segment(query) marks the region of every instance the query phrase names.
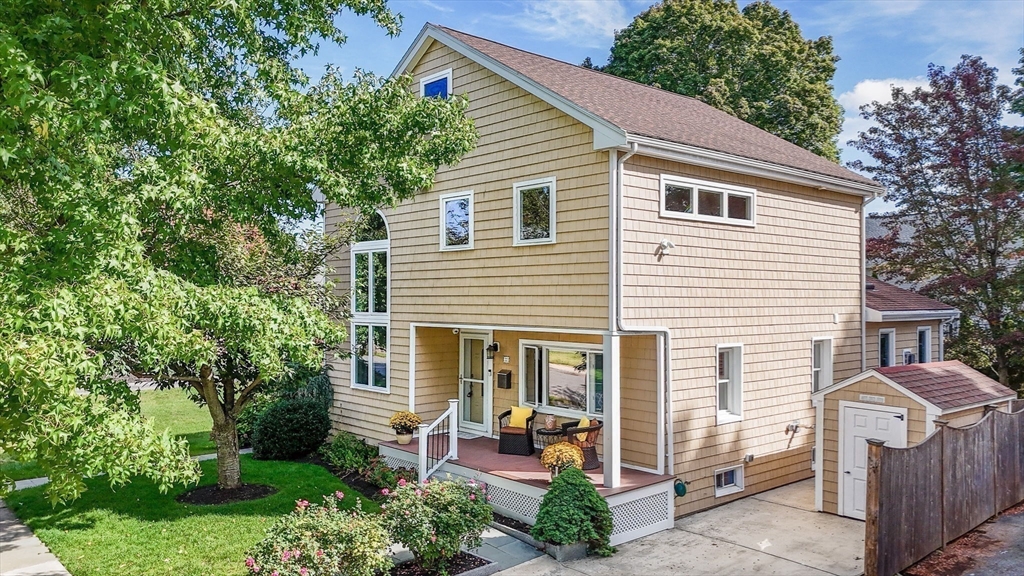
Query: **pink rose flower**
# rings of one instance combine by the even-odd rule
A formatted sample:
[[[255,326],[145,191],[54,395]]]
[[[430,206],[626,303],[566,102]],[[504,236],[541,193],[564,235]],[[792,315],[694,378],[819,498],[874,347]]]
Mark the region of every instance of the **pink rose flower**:
[[[301,554],[300,550],[294,550],[293,553],[293,557],[295,558],[299,558]]]
[[[334,495],[337,499],[343,499],[344,497],[344,493],[340,491],[336,491]]]
[[[474,501],[476,498],[475,494],[470,494],[469,499],[472,501]]]
[[[291,557],[291,552],[287,550],[285,550],[282,554],[281,558],[283,562],[287,562]]]
[[[324,554],[323,550],[319,550],[319,548],[316,552],[316,555],[318,558],[323,556]]]
[[[308,572],[307,568],[303,567],[301,567],[299,572],[301,576],[305,576],[309,573]]]
[[[430,538],[431,542],[436,542],[437,538],[436,535],[432,535]]]
[[[385,488],[381,490],[381,493],[386,496],[390,493],[389,489]]]
[[[247,557],[245,561],[245,565],[250,568],[254,566],[255,562],[254,558],[250,556],[251,557]]]
[[[404,487],[407,483],[405,479],[403,478],[404,479],[399,479],[398,484],[399,486]]]
[[[258,565],[254,565],[251,570],[255,573],[259,573],[261,569]]]
[[[303,509],[303,510],[309,507],[309,503],[307,500],[301,499],[296,501],[296,505],[298,509]]]

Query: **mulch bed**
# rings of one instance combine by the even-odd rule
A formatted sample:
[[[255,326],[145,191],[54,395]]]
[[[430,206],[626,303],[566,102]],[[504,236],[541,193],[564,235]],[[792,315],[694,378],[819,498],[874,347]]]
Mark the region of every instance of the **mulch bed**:
[[[361,494],[365,498],[378,501],[382,499],[380,489],[366,481],[357,471],[343,471],[334,466],[322,458],[318,453],[314,453],[297,461],[319,466],[327,470],[339,478],[348,486]]]
[[[978,556],[1000,547],[1003,543],[987,536],[984,523],[982,525],[949,544],[942,550],[937,550],[909,568],[903,571],[904,576],[960,576],[970,570]],[[1024,513],[1024,502],[1005,511],[1000,515],[1016,515]]]
[[[222,489],[215,485],[198,487],[185,492],[178,496],[176,500],[181,503],[199,505],[218,505],[260,499],[279,492],[276,487],[258,484],[243,484],[239,487],[234,489]]]
[[[447,566],[448,573],[453,576],[459,574],[487,565],[489,561],[483,558],[465,552],[461,552],[451,560]],[[438,572],[428,570],[413,562],[407,562],[392,567],[389,573],[392,576],[436,576]]]
[[[501,515],[497,513],[493,513],[493,521],[507,527],[529,535],[532,527],[526,523]]]

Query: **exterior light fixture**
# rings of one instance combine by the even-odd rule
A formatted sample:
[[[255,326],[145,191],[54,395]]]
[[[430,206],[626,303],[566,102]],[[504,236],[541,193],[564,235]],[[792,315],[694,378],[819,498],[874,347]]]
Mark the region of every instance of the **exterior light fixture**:
[[[496,352],[498,352],[500,346],[498,342],[494,342],[486,347],[486,359],[493,359]]]

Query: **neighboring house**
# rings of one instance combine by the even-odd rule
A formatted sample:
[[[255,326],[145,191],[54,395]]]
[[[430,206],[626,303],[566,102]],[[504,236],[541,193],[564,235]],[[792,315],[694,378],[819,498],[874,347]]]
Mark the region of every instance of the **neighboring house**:
[[[480,453],[499,432],[498,415],[514,405],[534,406],[539,414],[567,420],[586,416],[603,422],[599,445],[602,463],[595,475],[615,514],[614,544],[672,525],[673,518],[812,476],[812,389],[861,373],[864,341],[863,204],[882,191],[876,183],[698,101],[433,25],[426,25],[395,71],[413,75],[426,98],[465,94],[480,137],[477,148],[455,166],[440,170],[433,189],[382,213],[369,233],[333,262],[344,292],[354,285],[352,319],[354,358],[334,364],[336,425],[380,443],[389,462],[410,464],[428,457],[390,443],[389,415],[410,408],[430,423],[443,415],[460,431],[484,438],[458,441],[458,454],[429,455],[429,468],[475,475],[488,482],[493,505],[501,512],[530,522],[546,486],[533,458]],[[337,206],[327,209],[328,230],[345,216]],[[672,497],[675,479],[688,483],[685,497]]]
[[[867,368],[882,367],[940,361],[944,361],[944,335],[948,326],[959,318],[961,312],[953,307],[911,291],[871,278],[866,282],[866,298],[865,337],[867,341],[865,360]]]

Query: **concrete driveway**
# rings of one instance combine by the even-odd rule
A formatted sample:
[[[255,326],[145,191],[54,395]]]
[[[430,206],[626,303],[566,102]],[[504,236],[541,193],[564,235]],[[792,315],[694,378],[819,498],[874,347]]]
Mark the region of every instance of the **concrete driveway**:
[[[559,564],[546,555],[501,573],[507,576],[526,574],[533,576],[702,575],[858,576],[863,570],[864,523],[814,511],[814,485],[811,479],[736,501],[677,521],[675,528],[619,546],[619,552],[610,558],[591,557],[581,561]]]

